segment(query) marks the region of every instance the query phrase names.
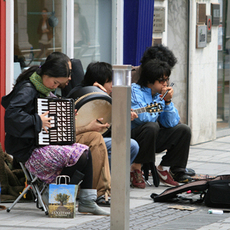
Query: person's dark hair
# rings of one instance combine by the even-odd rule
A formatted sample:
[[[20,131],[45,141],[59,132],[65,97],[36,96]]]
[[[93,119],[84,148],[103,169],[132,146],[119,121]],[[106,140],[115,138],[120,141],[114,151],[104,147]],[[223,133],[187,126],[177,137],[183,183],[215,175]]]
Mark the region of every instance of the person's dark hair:
[[[87,67],[86,72],[84,78],[82,82],[84,86],[91,86],[96,82],[97,82],[103,86],[105,83],[113,81],[112,80],[112,68],[111,64],[104,62],[91,62]]]
[[[154,59],[158,59],[161,61],[167,62],[171,69],[174,67],[177,62],[177,58],[174,55],[172,51],[167,48],[169,47],[164,46],[161,44],[157,45],[155,45],[151,47],[147,48],[142,57],[140,63],[141,61],[141,67],[142,69],[144,64],[145,65],[149,60]]]
[[[47,56],[46,60],[41,62],[41,66],[42,65],[47,61],[49,61],[54,58],[59,58],[64,60],[65,61],[69,62],[70,60],[70,58],[65,54],[61,52],[56,52],[58,51],[54,52],[53,52]]]
[[[52,53],[48,55],[45,61],[48,61],[54,58],[60,58],[66,61],[67,62],[71,61],[70,60],[70,58],[65,54],[61,52],[59,52],[55,51],[57,52],[52,52]]]
[[[169,65],[165,62],[163,62],[157,59],[153,59],[155,60],[151,60],[146,63],[145,64],[142,68],[140,78],[137,83],[138,84],[142,87],[147,87],[147,84],[150,83],[154,84],[156,80],[162,79],[165,77],[169,77],[171,73],[171,69]]]
[[[20,74],[16,81],[16,85],[20,82],[26,80],[28,80],[31,75],[36,71],[37,74],[41,76],[43,75],[47,75],[50,77],[56,77],[54,78],[64,77],[68,78],[70,73],[70,71],[69,66],[67,61],[61,58],[52,58],[44,63],[43,65],[39,66],[35,65],[24,71]]]

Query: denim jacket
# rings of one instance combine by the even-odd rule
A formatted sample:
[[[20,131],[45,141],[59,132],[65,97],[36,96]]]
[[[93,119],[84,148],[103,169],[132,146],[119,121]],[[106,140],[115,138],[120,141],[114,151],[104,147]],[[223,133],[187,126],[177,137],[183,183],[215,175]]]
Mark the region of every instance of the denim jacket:
[[[153,113],[143,112],[145,113],[138,114],[138,118],[131,122],[131,129],[132,129],[138,126],[147,122],[154,122],[159,121],[161,125],[165,127],[166,128],[174,127],[175,126],[179,123],[180,117],[178,113],[178,111],[174,106],[173,102],[167,105],[165,105],[165,101],[161,99],[160,94],[156,93],[158,94],[152,95],[151,93],[151,89],[147,87],[142,87],[141,89],[141,86],[135,83],[133,83],[131,89],[131,108],[135,110],[136,109],[140,108],[145,107],[151,103],[152,103],[156,102],[161,104],[163,112],[159,113],[160,112]]]

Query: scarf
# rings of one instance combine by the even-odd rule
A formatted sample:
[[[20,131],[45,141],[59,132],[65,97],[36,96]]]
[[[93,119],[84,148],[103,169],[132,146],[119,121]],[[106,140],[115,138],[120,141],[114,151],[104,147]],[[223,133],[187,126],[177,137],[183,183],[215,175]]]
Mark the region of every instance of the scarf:
[[[40,94],[40,97],[45,97],[49,96],[51,91],[55,91],[55,89],[50,89],[43,85],[42,79],[40,75],[39,75],[35,72],[29,77],[31,78],[29,78],[31,82],[32,82],[36,89]]]

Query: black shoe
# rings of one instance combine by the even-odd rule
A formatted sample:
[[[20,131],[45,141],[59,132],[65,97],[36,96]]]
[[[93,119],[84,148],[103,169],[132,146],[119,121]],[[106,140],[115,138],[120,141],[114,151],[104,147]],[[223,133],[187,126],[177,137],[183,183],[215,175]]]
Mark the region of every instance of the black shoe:
[[[185,168],[185,174],[191,176],[195,176],[196,173],[194,172],[196,171],[190,168]]]
[[[187,183],[192,181],[192,178],[188,175],[183,172],[178,172],[172,173],[171,169],[170,172],[170,173],[174,180],[178,182],[179,183]]]
[[[97,205],[106,207],[110,207],[110,203],[111,205],[110,200],[112,198],[108,197],[107,201],[105,195],[100,195],[102,196],[98,197],[96,201]]]

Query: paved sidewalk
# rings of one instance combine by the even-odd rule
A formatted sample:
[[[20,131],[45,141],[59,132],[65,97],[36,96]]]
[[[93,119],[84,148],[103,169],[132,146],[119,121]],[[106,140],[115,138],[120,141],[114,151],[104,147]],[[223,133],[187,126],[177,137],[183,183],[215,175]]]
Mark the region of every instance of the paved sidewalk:
[[[176,209],[168,208],[176,203],[154,203],[150,197],[151,193],[160,193],[166,189],[167,187],[161,184],[158,188],[148,186],[144,189],[130,188],[130,229],[138,229],[142,230],[147,229],[154,229],[158,230],[171,229],[187,229],[212,230],[221,229],[225,230],[230,229],[230,213],[225,213],[221,215],[213,214],[208,214],[208,208],[202,204],[197,205],[186,203],[182,205],[197,208],[192,211],[183,211]],[[66,229],[70,230],[81,229],[110,229],[110,217],[105,217],[81,214],[77,213],[75,219],[64,219],[50,218],[43,213],[42,211],[37,209],[35,203],[19,203],[8,213],[4,210],[0,212],[0,230],[21,229],[33,230],[36,229],[44,230],[51,229]],[[187,167],[195,169],[198,174],[207,174],[211,175],[226,174],[230,174],[230,135],[213,141],[197,145],[191,147],[189,159]],[[163,154],[157,154],[157,163],[159,163]],[[10,206],[10,203],[1,203],[1,205]],[[105,208],[105,210],[110,210],[110,208]]]

